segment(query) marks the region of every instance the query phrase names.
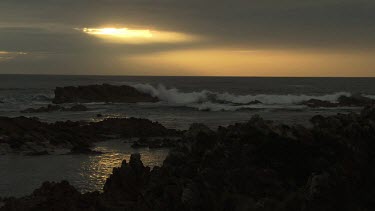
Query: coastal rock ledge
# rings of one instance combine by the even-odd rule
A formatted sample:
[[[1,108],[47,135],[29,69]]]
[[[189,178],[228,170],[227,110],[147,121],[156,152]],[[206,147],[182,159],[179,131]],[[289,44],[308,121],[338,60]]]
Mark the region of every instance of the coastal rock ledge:
[[[249,121],[219,128],[215,131],[201,124],[193,124],[183,135],[180,142],[172,149],[161,167],[151,169],[143,164],[140,154],[134,154],[118,168],[114,168],[112,173],[107,179],[101,192],[81,193],[67,182],[53,183],[47,182],[28,196],[18,198],[7,198],[1,199],[3,206],[0,211],[61,211],[65,210],[74,211],[199,211],[375,211],[375,141],[375,107],[365,107],[361,113],[339,114],[331,116],[316,116],[311,119],[312,127],[308,128],[298,125],[285,125],[265,120],[258,116],[252,117]]]
[[[55,96],[52,102],[56,104],[69,103],[79,103],[102,102],[125,103],[148,102],[157,102],[158,99],[148,94],[141,92],[134,88],[130,86],[124,85],[120,86],[116,86],[108,84],[104,84],[100,85],[92,85],[73,87],[75,86],[58,87],[54,90]]]

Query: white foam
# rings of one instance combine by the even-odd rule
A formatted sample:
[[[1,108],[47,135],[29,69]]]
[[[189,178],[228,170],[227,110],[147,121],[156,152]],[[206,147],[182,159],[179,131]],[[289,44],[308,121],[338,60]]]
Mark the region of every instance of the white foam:
[[[161,84],[155,87],[149,84],[134,84],[133,87],[140,91],[151,95],[170,105],[182,105],[202,110],[209,110],[214,111],[225,110],[232,111],[245,108],[254,108],[277,107],[294,106],[310,99],[316,99],[333,102],[336,102],[340,96],[350,96],[351,94],[347,92],[340,92],[324,95],[294,95],[290,94],[284,95],[271,95],[267,94],[247,95],[237,95],[226,92],[224,93],[213,92],[206,90],[190,92],[183,92],[175,88],[168,88]],[[263,103],[260,105],[255,104],[253,105],[245,105],[257,100]]]

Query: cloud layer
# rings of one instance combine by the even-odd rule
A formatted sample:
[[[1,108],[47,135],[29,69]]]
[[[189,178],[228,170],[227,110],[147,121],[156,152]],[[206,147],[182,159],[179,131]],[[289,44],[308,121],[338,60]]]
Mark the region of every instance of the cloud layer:
[[[305,51],[316,54],[365,54],[364,59],[375,53],[375,5],[374,0],[323,0],[307,1],[287,0],[283,1],[275,0],[192,0],[188,1],[176,0],[98,0],[94,1],[84,0],[1,0],[0,5],[0,51],[15,52],[28,52],[28,58],[15,59],[0,63],[0,73],[25,72],[62,73],[137,74],[137,69],[141,72],[143,66],[129,62],[136,56],[144,56],[185,50],[189,52],[198,49],[211,49],[249,51],[249,50],[294,52]],[[144,45],[132,43],[106,42],[75,29],[103,27],[132,28],[171,32],[199,37],[203,39],[192,39],[187,42],[151,42]],[[366,67],[367,75],[372,75],[371,68]],[[361,71],[361,67],[353,67],[353,71]],[[155,74],[164,74],[160,67]]]

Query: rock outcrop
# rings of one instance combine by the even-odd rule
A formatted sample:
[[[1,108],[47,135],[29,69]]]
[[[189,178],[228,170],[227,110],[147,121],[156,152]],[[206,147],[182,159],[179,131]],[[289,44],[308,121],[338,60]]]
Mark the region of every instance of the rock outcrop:
[[[59,183],[49,182],[45,182],[40,188],[35,190],[30,196],[24,197],[20,199],[16,199],[12,198],[4,200],[5,204],[0,210],[9,210],[25,211],[29,210],[48,211],[54,210],[55,211],[91,211],[96,210],[98,197],[99,193],[95,192],[86,194],[82,194],[78,191],[66,181],[63,181]]]
[[[35,118],[18,117],[16,118],[0,117],[0,154],[13,153],[11,152],[21,153],[25,153],[29,155],[38,155],[47,154],[54,151],[59,148],[68,149],[72,149],[72,153],[78,153],[95,154],[95,152],[90,151],[90,147],[96,142],[105,140],[107,135],[123,137],[123,138],[140,137],[152,137],[179,136],[180,132],[166,128],[160,124],[149,120],[133,118],[113,119],[106,119],[102,121],[89,123],[85,122],[74,122],[70,121],[50,123],[41,122]]]
[[[326,100],[312,99],[308,100],[301,103],[303,105],[314,108],[323,107],[362,107],[366,106],[373,105],[375,104],[375,100],[364,96],[359,94],[352,94],[351,96],[347,96],[343,95],[338,98],[337,102],[325,101]]]
[[[74,86],[62,87],[57,87],[54,92],[55,92],[55,96],[52,102],[56,104],[67,103],[78,103],[101,102],[125,103],[148,102],[155,102],[159,100],[149,94],[143,93],[132,87],[124,85],[120,86],[116,86],[107,84],[101,85],[93,85],[73,87]]]
[[[124,161],[121,167],[114,169],[112,174],[107,180],[102,193],[79,194],[71,187],[65,184],[60,189],[58,185],[47,188],[41,188],[47,191],[36,191],[33,195],[19,199],[5,200],[6,204],[1,210],[48,210],[43,208],[53,209],[63,200],[67,201],[69,210],[79,210],[84,205],[92,210],[132,210],[149,211],[180,210],[184,211],[199,210],[209,210],[222,211],[226,210],[283,211],[330,211],[375,210],[375,204],[373,200],[375,196],[375,108],[367,107],[359,114],[340,114],[328,117],[317,116],[312,119],[313,127],[291,126],[274,123],[255,116],[249,122],[236,124],[213,131],[199,124],[194,125],[185,134],[181,142],[170,153],[161,167],[155,167],[151,170],[143,165],[140,156],[136,154],[132,155],[129,162]],[[48,193],[49,197],[41,193]]]

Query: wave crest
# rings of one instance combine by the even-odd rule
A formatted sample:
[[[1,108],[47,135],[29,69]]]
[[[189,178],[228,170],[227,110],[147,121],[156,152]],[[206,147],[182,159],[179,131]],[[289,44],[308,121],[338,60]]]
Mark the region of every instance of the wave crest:
[[[147,84],[135,84],[131,86],[144,93],[147,93],[169,104],[190,107],[202,110],[209,110],[213,111],[226,110],[230,111],[247,108],[264,108],[287,107],[295,107],[305,101],[312,99],[316,99],[333,102],[336,102],[340,96],[350,96],[352,93],[344,92],[339,92],[331,94],[316,96],[318,95],[294,95],[290,94],[284,95],[271,95],[267,94],[247,95],[237,95],[226,92],[222,93],[205,90],[190,92],[183,92],[175,88],[168,88],[161,84],[154,86]],[[256,102],[259,101],[260,105]]]

